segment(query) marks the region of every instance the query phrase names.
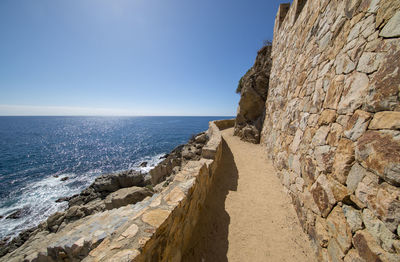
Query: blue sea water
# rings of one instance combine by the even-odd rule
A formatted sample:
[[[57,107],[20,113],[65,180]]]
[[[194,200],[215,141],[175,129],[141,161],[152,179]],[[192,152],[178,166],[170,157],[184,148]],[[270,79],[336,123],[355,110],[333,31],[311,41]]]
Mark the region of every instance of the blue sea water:
[[[208,128],[208,122],[217,119],[224,119],[228,117],[0,117],[0,217],[0,238],[7,236],[14,236],[23,230],[38,224],[53,213],[66,208],[66,203],[55,203],[58,198],[76,194],[92,183],[97,175],[131,169],[141,170],[146,172],[157,164],[163,154],[167,153],[177,146],[187,142],[191,135],[204,131]],[[6,217],[16,211],[22,209],[24,215],[18,219],[6,219]],[[144,161],[149,162],[149,167],[140,168],[139,164]],[[61,179],[65,177],[69,177],[65,182]]]

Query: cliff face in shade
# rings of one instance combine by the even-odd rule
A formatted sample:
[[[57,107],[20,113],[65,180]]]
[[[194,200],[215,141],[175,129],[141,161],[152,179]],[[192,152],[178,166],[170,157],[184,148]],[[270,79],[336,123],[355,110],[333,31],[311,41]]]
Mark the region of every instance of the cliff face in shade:
[[[275,20],[273,45],[271,53],[272,67],[268,74],[269,82],[268,94],[261,92],[255,76],[260,74],[255,65],[243,78],[243,85],[236,124],[236,134],[251,142],[258,142],[257,135],[246,138],[247,127],[257,133],[262,122],[260,142],[272,160],[285,189],[290,196],[304,231],[308,233],[314,244],[320,261],[400,261],[400,97],[400,2],[395,0],[350,0],[338,1],[316,0],[294,0],[291,5],[285,4],[281,5]],[[265,96],[266,102],[261,104]],[[265,111],[260,113],[262,107]]]
[[[241,97],[237,111],[234,133],[242,139],[242,140],[253,143],[259,143],[260,139],[260,134],[264,118],[265,106],[265,102],[267,97],[270,74],[271,66],[272,66],[271,53],[272,45],[266,45],[258,53],[255,63],[251,69],[240,79],[237,92],[240,92]]]

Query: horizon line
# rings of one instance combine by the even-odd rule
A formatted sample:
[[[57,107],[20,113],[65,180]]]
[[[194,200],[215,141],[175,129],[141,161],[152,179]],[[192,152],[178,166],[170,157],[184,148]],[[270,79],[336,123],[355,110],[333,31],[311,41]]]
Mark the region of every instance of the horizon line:
[[[0,115],[0,117],[232,117],[236,117],[232,115]]]

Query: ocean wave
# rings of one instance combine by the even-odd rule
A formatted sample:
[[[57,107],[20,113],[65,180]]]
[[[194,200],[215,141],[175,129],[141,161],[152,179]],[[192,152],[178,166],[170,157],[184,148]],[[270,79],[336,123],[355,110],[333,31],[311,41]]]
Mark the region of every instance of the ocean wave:
[[[36,226],[47,219],[53,213],[67,209],[67,202],[54,202],[61,197],[68,197],[79,193],[94,181],[96,177],[102,174],[102,169],[95,169],[80,175],[73,173],[64,173],[58,172],[38,181],[30,182],[4,199],[0,200],[0,238],[9,237],[11,239],[16,236],[21,232],[25,230]],[[129,169],[140,171],[146,174],[160,162],[165,154],[156,154],[158,155],[140,158],[129,165]],[[147,166],[140,166],[142,162],[147,162]],[[115,170],[116,173],[124,170]],[[10,216],[14,216],[14,218],[6,218]]]

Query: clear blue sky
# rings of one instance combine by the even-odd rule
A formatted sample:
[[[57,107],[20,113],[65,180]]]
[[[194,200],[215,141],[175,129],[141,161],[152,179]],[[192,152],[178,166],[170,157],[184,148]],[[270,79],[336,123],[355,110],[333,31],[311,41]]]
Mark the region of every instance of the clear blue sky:
[[[257,52],[265,39],[271,40],[276,12],[281,1],[263,0],[179,0],[24,0],[0,0],[0,115],[235,115],[239,96],[235,92],[238,80],[253,64]]]

